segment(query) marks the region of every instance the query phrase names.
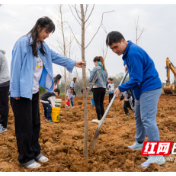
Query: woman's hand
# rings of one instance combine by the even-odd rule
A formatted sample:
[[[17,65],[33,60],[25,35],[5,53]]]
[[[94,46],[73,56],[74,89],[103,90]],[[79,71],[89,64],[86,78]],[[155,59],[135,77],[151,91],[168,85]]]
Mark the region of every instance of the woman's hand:
[[[86,68],[86,60],[85,62],[81,61],[77,61],[79,62],[76,62],[75,66],[79,68],[82,68],[83,63],[84,64]]]
[[[20,100],[20,97],[12,97],[16,100]]]
[[[116,94],[116,98],[117,97],[121,94],[121,91],[117,88],[116,87],[114,94]]]

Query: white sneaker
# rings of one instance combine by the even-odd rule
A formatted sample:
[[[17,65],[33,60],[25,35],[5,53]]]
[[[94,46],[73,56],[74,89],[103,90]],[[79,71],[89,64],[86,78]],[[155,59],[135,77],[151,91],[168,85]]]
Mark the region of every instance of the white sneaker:
[[[7,130],[7,128],[2,128],[4,127],[0,128],[0,134],[6,132]]]
[[[143,147],[144,142],[141,144],[140,145],[137,141],[135,142],[134,142],[132,146],[127,146],[133,150],[137,150],[141,151]]]
[[[74,106],[72,106],[72,109],[74,109]]]
[[[99,124],[101,121],[102,120],[94,119],[91,121]]]
[[[161,155],[162,156],[155,155],[151,156],[153,155],[149,155],[148,160],[141,164],[141,167],[143,167],[147,168],[150,164],[151,163],[156,163],[160,165],[162,165],[166,162],[165,158]]]
[[[43,163],[44,163],[48,161],[49,159],[46,157],[42,155],[39,159],[36,160]]]
[[[33,163],[27,166],[25,166],[26,168],[31,169],[37,168],[41,166],[42,165],[36,162],[33,162]]]

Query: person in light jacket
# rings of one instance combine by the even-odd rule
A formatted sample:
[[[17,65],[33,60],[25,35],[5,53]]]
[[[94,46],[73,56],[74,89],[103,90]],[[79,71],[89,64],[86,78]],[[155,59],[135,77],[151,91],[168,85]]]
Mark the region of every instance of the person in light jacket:
[[[63,56],[50,49],[48,45],[43,41],[48,38],[50,33],[55,31],[55,26],[53,22],[49,17],[43,17],[39,18],[34,26],[27,35],[22,36],[15,44],[13,48],[12,54],[11,69],[10,92],[10,98],[13,111],[15,118],[15,131],[17,142],[18,150],[19,154],[18,159],[20,165],[27,168],[36,168],[41,166],[38,162],[44,163],[48,161],[48,158],[41,153],[41,149],[40,145],[38,141],[40,129],[39,102],[39,86],[43,87],[50,92],[52,92],[54,86],[53,75],[52,63],[63,66],[71,73],[75,66],[81,68],[82,68],[82,64],[86,65],[86,62],[77,62],[69,58]]]
[[[90,84],[93,84],[93,97],[95,104],[97,116],[97,119],[93,119],[92,121],[96,123],[100,123],[102,116],[103,118],[104,110],[104,104],[103,104],[106,91],[106,86],[108,75],[107,70],[105,68],[104,60],[102,56],[96,56],[93,61],[95,66],[91,72],[90,73]]]
[[[8,102],[9,98],[8,97],[9,89],[10,79],[10,75],[7,60],[5,56],[5,51],[1,50],[0,51],[0,133],[5,133],[3,132],[7,131],[8,114],[9,110]]]

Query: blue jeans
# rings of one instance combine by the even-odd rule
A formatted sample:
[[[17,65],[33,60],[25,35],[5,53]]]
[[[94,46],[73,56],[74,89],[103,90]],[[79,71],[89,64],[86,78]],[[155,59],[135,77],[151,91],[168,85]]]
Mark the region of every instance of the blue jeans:
[[[148,137],[149,141],[159,141],[159,132],[156,121],[157,106],[158,102],[161,92],[161,88],[153,90],[150,91],[147,91],[141,94],[141,95],[138,101],[135,98],[135,112],[136,130],[136,136],[135,134],[136,141],[140,141],[141,142],[145,140],[146,134]]]
[[[74,106],[73,101],[73,97],[70,98],[70,99],[72,106],[73,108]],[[68,106],[70,106],[69,104]]]
[[[44,108],[44,114],[46,118],[46,119],[51,120],[51,116],[52,108],[50,104],[51,103],[42,103]]]

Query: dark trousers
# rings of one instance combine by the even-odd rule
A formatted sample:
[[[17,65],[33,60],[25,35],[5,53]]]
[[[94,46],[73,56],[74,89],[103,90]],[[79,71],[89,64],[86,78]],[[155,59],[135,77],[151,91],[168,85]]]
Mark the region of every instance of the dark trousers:
[[[123,105],[125,113],[125,114],[129,113],[128,108],[132,109],[131,108],[129,101],[123,101]]]
[[[105,88],[93,88],[93,98],[95,103],[96,111],[98,119],[98,120],[102,120],[101,119],[104,113],[104,107],[103,103],[106,90]]]
[[[44,114],[46,118],[46,119],[51,120],[52,107],[51,107],[50,103],[42,103],[44,108]]]
[[[111,100],[112,99],[114,94],[112,93],[110,94],[109,95],[109,104]]]
[[[4,86],[6,87],[0,87],[0,125],[1,123],[3,127],[6,128],[7,128],[8,116],[9,108],[8,103],[9,97],[8,99],[9,86]]]
[[[15,131],[17,142],[18,150],[19,154],[18,158],[19,162],[21,165],[25,165],[25,163],[29,163],[30,161],[34,159],[40,154],[40,149],[41,151],[40,145],[38,141],[40,129],[40,125],[39,106],[39,92],[35,94],[33,94],[32,100],[31,100],[27,98],[20,97],[20,100],[15,100],[15,99],[11,97],[10,100],[11,100],[11,104],[15,118]]]

